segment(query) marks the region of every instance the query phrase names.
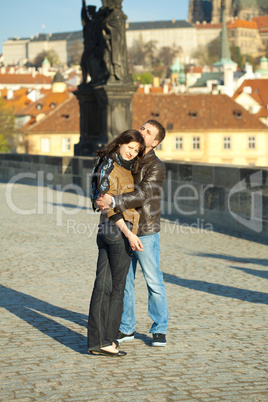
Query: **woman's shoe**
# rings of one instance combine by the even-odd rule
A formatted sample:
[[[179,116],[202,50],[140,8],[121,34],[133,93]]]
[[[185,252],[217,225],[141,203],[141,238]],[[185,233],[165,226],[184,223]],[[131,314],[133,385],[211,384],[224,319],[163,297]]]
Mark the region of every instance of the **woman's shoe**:
[[[96,348],[92,350],[89,350],[89,352],[95,355],[99,355],[117,357],[121,357],[126,355],[127,353],[123,351],[119,351],[116,353],[110,352],[101,348]]]

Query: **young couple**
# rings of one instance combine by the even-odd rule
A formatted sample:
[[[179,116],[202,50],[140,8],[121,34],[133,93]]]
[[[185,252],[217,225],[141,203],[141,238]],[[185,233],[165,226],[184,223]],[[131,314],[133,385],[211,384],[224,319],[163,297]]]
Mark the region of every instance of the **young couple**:
[[[88,326],[88,350],[93,354],[109,356],[123,356],[127,353],[117,349],[120,342],[133,339],[136,322],[135,317],[135,303],[134,282],[137,264],[139,261],[148,289],[148,311],[153,323],[149,332],[153,335],[152,346],[165,346],[168,318],[166,291],[160,266],[160,205],[161,191],[166,175],[165,166],[155,155],[154,148],[165,138],[165,130],[161,124],[154,120],[148,120],[138,131],[133,129],[125,131],[103,149],[97,152],[99,159],[93,171],[91,194],[94,209],[99,208],[101,212],[97,241],[99,251],[98,256],[96,277],[90,303]]]

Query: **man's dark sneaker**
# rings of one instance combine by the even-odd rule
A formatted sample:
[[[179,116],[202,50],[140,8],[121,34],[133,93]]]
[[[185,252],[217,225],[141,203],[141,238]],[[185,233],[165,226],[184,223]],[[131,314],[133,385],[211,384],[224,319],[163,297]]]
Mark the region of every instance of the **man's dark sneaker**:
[[[120,331],[119,330],[116,340],[120,343],[124,341],[126,341],[133,340],[134,338],[134,331],[133,333],[129,335],[125,334]]]
[[[154,333],[153,336],[152,346],[154,346],[161,347],[166,346],[166,339],[165,334],[158,333]]]

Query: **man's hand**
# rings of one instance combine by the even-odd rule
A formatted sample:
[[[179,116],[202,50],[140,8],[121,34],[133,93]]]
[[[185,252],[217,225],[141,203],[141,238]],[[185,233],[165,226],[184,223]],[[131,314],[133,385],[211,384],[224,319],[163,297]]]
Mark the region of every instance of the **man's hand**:
[[[102,195],[100,195],[96,201],[96,203],[98,207],[101,211],[109,209],[112,202],[112,197],[110,195],[106,194]]]

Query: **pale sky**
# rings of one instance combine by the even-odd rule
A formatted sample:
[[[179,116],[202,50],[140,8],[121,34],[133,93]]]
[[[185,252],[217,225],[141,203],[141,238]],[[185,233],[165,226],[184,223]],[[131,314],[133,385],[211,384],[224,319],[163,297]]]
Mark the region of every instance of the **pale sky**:
[[[77,31],[82,29],[81,22],[81,12],[82,0],[0,0],[0,13],[1,17],[0,28],[0,53],[2,53],[2,43],[11,37],[17,36],[21,38],[26,37],[34,36],[38,33],[51,33],[71,31]],[[189,0],[123,0],[122,5],[122,9],[127,16],[129,21],[139,22],[140,21],[151,21],[170,20],[174,19],[179,20],[185,20],[188,16],[188,6]],[[86,5],[96,5],[98,9],[102,4],[101,0],[86,0]]]

